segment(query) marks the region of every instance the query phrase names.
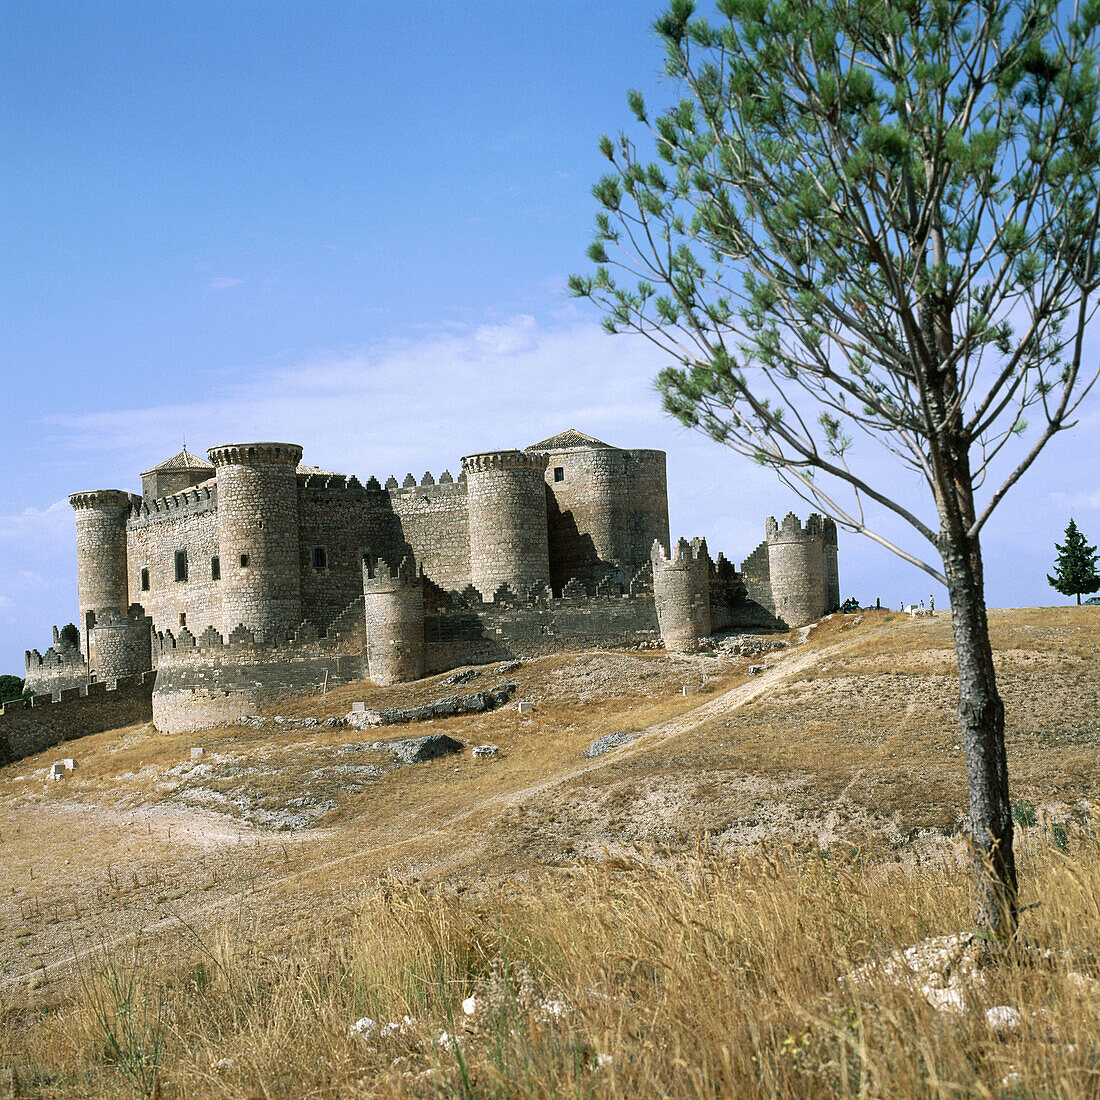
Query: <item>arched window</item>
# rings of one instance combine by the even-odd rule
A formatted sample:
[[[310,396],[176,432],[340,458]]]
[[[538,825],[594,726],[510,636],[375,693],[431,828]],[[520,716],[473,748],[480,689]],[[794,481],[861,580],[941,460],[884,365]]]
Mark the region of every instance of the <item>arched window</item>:
[[[323,570],[327,568],[327,555],[324,547],[314,547],[312,550],[312,566],[314,570],[319,571]]]
[[[175,580],[178,582],[186,582],[188,578],[187,553],[186,550],[177,550],[174,555],[175,571]]]

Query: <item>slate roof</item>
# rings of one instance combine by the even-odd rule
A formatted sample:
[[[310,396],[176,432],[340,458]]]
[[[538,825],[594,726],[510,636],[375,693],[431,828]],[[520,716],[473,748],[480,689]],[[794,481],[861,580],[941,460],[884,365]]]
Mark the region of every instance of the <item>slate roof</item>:
[[[553,451],[571,448],[599,448],[614,449],[610,445],[571,428],[565,431],[538,443],[528,446],[526,451]]]
[[[192,454],[185,447],[180,453],[167,459],[148,470],[142,475],[157,472],[191,469],[213,470],[214,466],[206,460]]]

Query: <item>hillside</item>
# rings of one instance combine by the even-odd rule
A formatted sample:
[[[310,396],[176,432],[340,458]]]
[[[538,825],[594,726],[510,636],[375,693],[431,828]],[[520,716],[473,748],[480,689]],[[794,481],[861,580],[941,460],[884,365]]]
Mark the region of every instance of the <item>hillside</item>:
[[[584,1095],[896,1095],[902,1086],[937,1096],[936,1075],[968,1095],[994,1095],[1011,1072],[1058,1084],[1059,1095],[1090,1095],[1100,1068],[1100,1003],[1072,1001],[1079,1041],[1047,1042],[1034,1066],[962,1017],[954,1034],[926,999],[895,991],[894,1025],[868,1020],[857,994],[836,999],[838,973],[921,938],[968,928],[965,775],[955,722],[951,622],[879,612],[829,618],[763,655],[598,651],[533,660],[507,672],[487,665],[461,687],[440,676],[398,687],[342,686],[241,726],[172,737],[142,725],[90,736],[0,770],[0,826],[7,883],[0,899],[0,954],[4,1001],[0,1061],[25,1096],[96,1096],[117,1090],[193,1096]],[[1100,761],[1099,613],[1090,607],[992,612],[991,627],[1006,707],[1014,800],[1019,802],[1025,901],[1044,900],[1025,930],[1087,970],[1082,951],[1100,925],[1092,808]],[[507,681],[517,684],[512,703],[492,712],[361,731],[325,722],[366,707],[407,707]],[[374,741],[431,733],[456,737],[463,752],[404,766]],[[390,1035],[348,1036],[348,1025],[363,1017],[401,1023]],[[583,753],[598,736],[622,731],[634,739],[592,760]],[[866,1051],[879,1041],[898,1053],[903,1079]],[[65,780],[47,780],[48,765],[68,753],[79,765]],[[1065,1005],[1044,985],[1046,1031]],[[1035,999],[1034,981],[1015,975],[1012,996]],[[931,1044],[912,1061],[913,1027]],[[477,760],[471,746],[495,744],[498,754]],[[687,1024],[707,997],[706,1026]],[[460,1003],[472,994],[480,1006],[467,1018]]]

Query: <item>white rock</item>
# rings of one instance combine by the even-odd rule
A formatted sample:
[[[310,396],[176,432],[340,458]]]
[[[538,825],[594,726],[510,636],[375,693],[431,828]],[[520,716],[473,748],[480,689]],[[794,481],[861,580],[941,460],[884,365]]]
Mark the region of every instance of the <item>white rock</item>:
[[[477,1011],[478,1007],[476,997],[471,996],[462,1001],[462,1008],[465,1015],[470,1016],[474,1015]]]
[[[965,1015],[967,1008],[966,998],[962,988],[957,985],[950,985],[942,988],[936,988],[928,986],[921,987],[921,993],[930,1005],[937,1011],[955,1015]]]
[[[986,1021],[991,1030],[998,1033],[1016,1030],[1022,1025],[1023,1019],[1020,1012],[1016,1008],[1006,1005],[999,1005],[989,1008],[986,1012]]]
[[[217,1060],[213,1065],[213,1069],[217,1072],[226,1072],[235,1067],[236,1063],[235,1059],[228,1057],[224,1057]]]
[[[569,1009],[567,1004],[559,1000],[552,1000],[544,1003],[541,1007],[541,1011],[544,1017],[549,1018],[560,1018],[568,1013]]]
[[[70,772],[75,770],[77,766],[77,761],[72,758],[66,758],[61,761],[66,770]]]
[[[604,1068],[611,1065],[613,1062],[613,1055],[606,1053],[598,1053],[596,1057],[596,1063],[599,1068]]]
[[[1086,994],[1096,993],[1100,988],[1100,983],[1094,978],[1088,975],[1073,971],[1066,973],[1066,983],[1076,992]]]
[[[349,1028],[349,1035],[353,1038],[358,1038],[363,1039],[372,1038],[376,1035],[378,1030],[377,1025],[374,1020],[368,1017],[362,1017]]]
[[[452,1050],[455,1044],[455,1040],[445,1031],[441,1031],[438,1038],[438,1044],[440,1048],[446,1051]]]

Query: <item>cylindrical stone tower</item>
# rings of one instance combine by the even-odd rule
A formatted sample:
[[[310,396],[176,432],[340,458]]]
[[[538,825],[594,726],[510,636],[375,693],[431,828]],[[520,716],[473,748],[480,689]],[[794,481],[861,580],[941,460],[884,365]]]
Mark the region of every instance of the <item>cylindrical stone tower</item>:
[[[126,616],[120,616],[112,609],[98,616],[90,637],[93,670],[100,681],[114,680],[148,671],[152,668],[151,651],[152,619],[142,614],[140,606],[135,605]]]
[[[89,612],[100,612],[111,608],[123,616],[128,608],[126,525],[132,496],[120,489],[73,493],[69,499],[76,516],[77,544],[78,594],[82,634],[87,630]]]
[[[769,516],[766,525],[770,581],[776,616],[791,628],[805,625],[822,617],[826,611],[826,588],[824,534],[822,517],[816,513],[809,516],[804,530],[799,520],[793,513],[788,513],[780,525]]]
[[[667,649],[688,652],[695,650],[700,640],[712,633],[709,580],[710,562],[705,542],[699,539],[690,544],[681,538],[673,549],[671,558],[665,556],[663,546],[654,541],[652,552],[654,598],[662,639]]]
[[[406,557],[396,570],[367,552],[362,562],[367,646],[368,675],[375,684],[382,686],[423,678],[425,665],[424,605],[422,580],[411,557]]]
[[[302,621],[300,585],[298,491],[296,471],[303,449],[295,444],[266,442],[227,445],[211,448],[207,454],[216,468],[218,549],[221,566],[221,627],[227,634],[240,624],[252,631],[256,637],[275,638],[295,629]]]
[[[622,450],[572,430],[527,449],[546,453],[548,460],[545,479],[552,495],[548,521],[551,584],[557,593],[570,579],[579,579],[591,591],[602,576],[618,570],[626,584],[648,562],[653,542],[669,545],[665,453],[657,450]]]
[[[508,450],[465,456],[462,461],[467,483],[468,516],[472,583],[486,600],[491,600],[499,587],[506,583],[521,596],[533,585],[545,586],[549,581],[547,522],[547,493],[544,477],[548,455],[541,453]]]

